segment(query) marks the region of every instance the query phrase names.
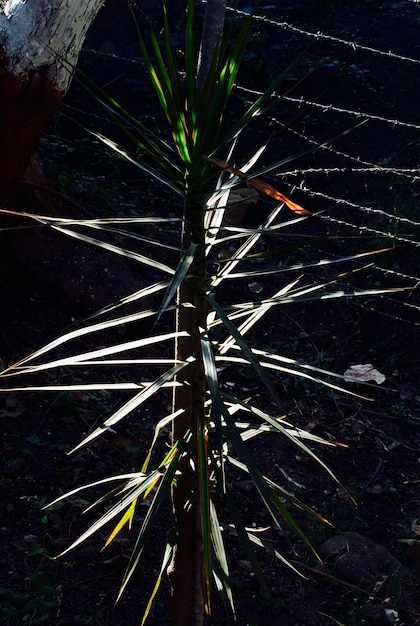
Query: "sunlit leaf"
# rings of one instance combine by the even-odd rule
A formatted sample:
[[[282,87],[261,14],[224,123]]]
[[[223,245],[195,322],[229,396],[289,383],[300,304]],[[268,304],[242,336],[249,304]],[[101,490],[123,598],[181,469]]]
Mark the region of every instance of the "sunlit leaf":
[[[133,500],[133,501],[128,509],[124,514],[121,519],[115,527],[114,529],[107,539],[104,545],[105,549],[113,540],[125,525],[128,523],[129,530],[131,529],[132,523],[137,502],[137,498]]]
[[[106,419],[102,425],[96,428],[90,433],[76,446],[71,450],[69,454],[74,452],[84,446],[89,442],[96,438],[104,432],[110,427],[113,426],[152,396],[162,387],[164,383],[174,378],[179,371],[189,363],[184,362],[167,371],[156,379],[151,385],[143,389],[115,412],[110,417]],[[192,357],[191,361],[195,361]]]
[[[182,258],[170,283],[165,294],[156,316],[155,325],[160,318],[162,314],[167,308],[169,304],[172,300],[179,286],[185,278],[190,267],[194,260],[194,256],[197,248],[197,244],[192,244],[185,253]]]
[[[220,525],[217,514],[216,508],[212,499],[210,499],[211,530],[215,554],[221,569],[222,575],[220,581],[228,599],[234,616],[235,616],[235,611],[232,590],[230,583],[229,570],[226,552]]]
[[[143,617],[141,622],[141,626],[144,625],[148,617],[157,593],[160,587],[164,573],[166,570],[172,556],[173,552],[173,545],[167,544],[165,548],[164,556],[162,562],[161,568],[155,582],[155,584],[148,602],[144,612]]]
[[[131,556],[130,561],[125,574],[118,594],[118,599],[120,597],[137,567],[145,544],[151,533],[164,500],[167,496],[178,465],[179,458],[185,449],[191,437],[191,433],[187,432],[182,441],[178,444],[177,449],[166,469],[160,481],[152,501],[148,509]]]
[[[140,348],[151,345],[155,343],[160,343],[171,340],[178,336],[187,336],[187,332],[183,331],[177,334],[177,332],[154,336],[131,341],[83,353],[78,354],[38,365],[29,365],[25,367],[21,365],[17,365],[12,368],[15,370],[19,369],[19,373],[26,372],[36,372],[66,366],[73,366],[83,364],[88,361]],[[33,354],[31,358],[35,358]]]

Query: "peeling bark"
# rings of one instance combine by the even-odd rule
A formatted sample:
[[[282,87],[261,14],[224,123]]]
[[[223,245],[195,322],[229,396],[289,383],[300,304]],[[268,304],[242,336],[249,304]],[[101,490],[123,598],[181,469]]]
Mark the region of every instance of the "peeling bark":
[[[69,86],[72,76],[71,68],[75,66],[88,28],[102,4],[102,0],[8,0],[0,4],[0,191],[0,206],[7,204],[14,194],[43,131],[58,107]]]

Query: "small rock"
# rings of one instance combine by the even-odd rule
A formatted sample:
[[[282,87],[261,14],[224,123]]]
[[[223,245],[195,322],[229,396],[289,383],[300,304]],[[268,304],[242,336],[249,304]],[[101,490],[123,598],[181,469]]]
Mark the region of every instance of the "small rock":
[[[23,540],[27,547],[31,547],[35,545],[40,545],[41,541],[39,537],[33,534],[29,534],[24,536]]]
[[[402,574],[403,568],[402,564],[384,547],[374,542],[368,538],[356,532],[347,532],[332,537],[322,544],[319,549],[320,556],[327,562],[334,564],[334,575],[354,584],[369,589],[374,587],[376,583],[389,577]]]
[[[397,623],[395,620],[394,614],[395,612],[385,608],[381,605],[368,605],[364,607],[363,614],[366,621],[369,626],[390,626]]]

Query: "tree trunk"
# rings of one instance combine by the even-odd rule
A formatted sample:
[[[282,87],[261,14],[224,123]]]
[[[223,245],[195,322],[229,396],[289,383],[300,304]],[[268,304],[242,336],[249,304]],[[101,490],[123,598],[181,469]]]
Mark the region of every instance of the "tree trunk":
[[[218,53],[219,45],[223,32],[227,0],[207,0],[207,2],[198,62],[197,75],[197,88],[198,94],[201,94],[210,70],[214,55]]]
[[[22,178],[39,139],[66,92],[72,77],[72,69],[75,65],[88,28],[102,4],[102,0],[0,0],[0,173],[0,206],[5,206],[13,195]]]

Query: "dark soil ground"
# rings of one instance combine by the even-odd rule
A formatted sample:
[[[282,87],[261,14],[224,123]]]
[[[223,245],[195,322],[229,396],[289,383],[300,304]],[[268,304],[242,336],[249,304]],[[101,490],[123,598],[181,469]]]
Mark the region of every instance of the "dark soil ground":
[[[263,597],[235,535],[225,530],[239,626],[356,626],[360,624],[412,626],[420,624],[420,385],[418,289],[391,296],[295,304],[274,313],[258,328],[258,346],[276,348],[280,354],[343,374],[352,364],[371,363],[387,377],[382,386],[351,387],[374,401],[340,395],[282,374],[275,382],[290,421],[315,434],[348,446],[315,448],[350,492],[356,503],[317,465],[280,437],[266,435],[250,446],[261,469],[328,519],[333,528],[298,513],[296,518],[324,561],[317,561],[290,530],[267,532],[268,544],[297,564],[305,579],[281,564],[274,554],[259,555],[271,597]],[[360,276],[343,280],[346,287],[416,286],[419,280],[418,200],[420,196],[420,6],[416,1],[329,2],[284,4],[282,10],[270,4],[250,43],[240,81],[247,88],[236,90],[229,115],[233,120],[253,91],[263,88],[303,51],[269,115],[257,121],[234,155],[237,165],[243,163],[266,136],[277,131],[263,160],[267,164],[301,152],[362,122],[366,123],[321,149],[285,163],[277,174],[265,178],[318,215],[302,226],[290,226],[281,243],[281,256],[275,256],[280,243],[270,244],[277,267],[380,247],[395,247]],[[46,513],[41,506],[74,487],[109,475],[139,470],[156,419],[165,415],[167,398],[149,407],[113,434],[68,457],[65,452],[122,400],[107,393],[81,394],[10,393],[0,398],[2,425],[0,528],[0,622],[7,624],[93,624],[101,626],[137,625],[157,574],[168,528],[162,518],[137,577],[114,608],[118,588],[135,536],[126,533],[104,552],[100,551],[106,534],[95,538],[57,561],[52,559],[87,527],[89,516],[79,516],[86,504],[84,493],[70,504]],[[4,367],[27,355],[97,308],[132,292],[154,277],[127,263],[45,230],[34,229],[2,234],[0,333],[0,356]],[[66,199],[55,197],[55,210],[71,216],[168,215],[179,208],[169,193],[108,152],[64,116],[68,114],[92,128],[121,137],[76,83],[39,148],[45,169]],[[131,20],[124,3],[114,1],[102,10],[87,39],[79,65],[132,112],[158,129],[162,121],[143,75]],[[269,525],[252,485],[237,479],[240,499],[248,525],[258,529]],[[244,371],[228,371],[226,381],[242,397],[259,396],[257,382]],[[222,294],[228,300],[273,292],[269,280],[244,284]],[[168,625],[168,590],[165,582],[149,623]],[[58,381],[46,374],[30,384],[81,382],[90,374],[79,370],[76,375],[61,373]],[[233,619],[215,595],[211,625],[233,624]],[[289,242],[328,232],[340,235],[296,250]],[[30,203],[42,212],[48,202],[38,188]],[[310,268],[308,280],[328,276],[322,268]],[[257,210],[268,211],[269,203],[262,198]],[[244,219],[256,222],[255,210]],[[22,206],[28,208],[28,195],[23,195]],[[86,351],[94,345],[90,339],[83,347]]]

